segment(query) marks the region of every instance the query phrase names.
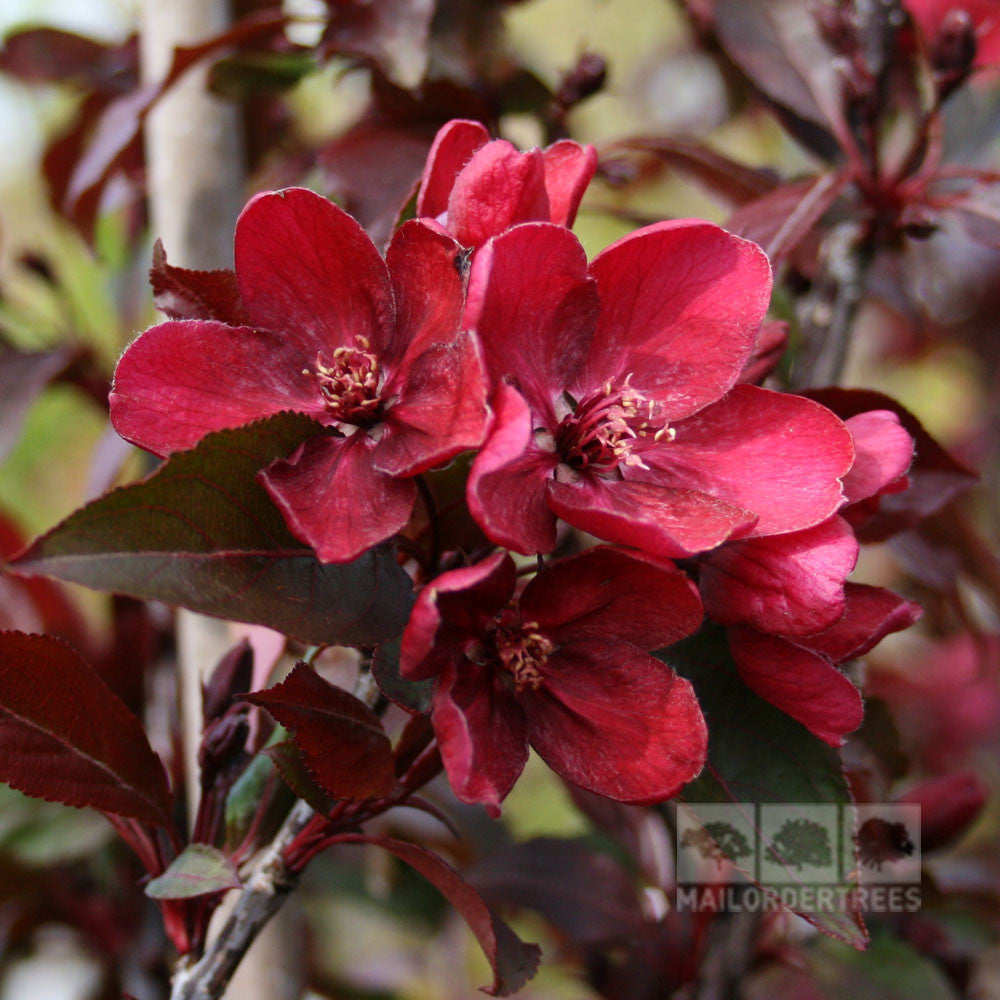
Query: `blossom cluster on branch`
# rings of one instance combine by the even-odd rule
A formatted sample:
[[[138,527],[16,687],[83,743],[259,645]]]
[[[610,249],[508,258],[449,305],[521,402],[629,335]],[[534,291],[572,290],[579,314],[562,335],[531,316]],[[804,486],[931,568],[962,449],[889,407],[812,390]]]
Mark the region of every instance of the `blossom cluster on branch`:
[[[567,140],[523,153],[468,120],[443,126],[427,160],[413,218],[398,226],[383,256],[348,213],[300,187],[255,196],[235,228],[235,272],[190,272],[169,266],[161,252],[152,272],[159,303],[172,318],[142,333],[118,363],[111,400],[112,423],[123,437],[160,456],[191,448],[207,434],[291,410],[311,417],[313,430],[294,451],[262,468],[258,476],[291,531],[328,563],[347,563],[395,538],[417,591],[397,663],[401,680],[435,682],[428,712],[455,795],[496,812],[526,763],[529,744],[564,778],[595,793],[630,803],[672,798],[705,764],[709,731],[691,684],[671,669],[669,647],[711,620],[727,627],[732,655],[746,684],[834,747],[862,721],[862,699],[841,665],[916,619],[919,607],[883,589],[846,582],[859,554],[857,532],[879,513],[883,500],[912,493],[913,440],[892,401],[853,412],[851,392],[808,398],[755,385],[769,373],[770,264],[759,246],[700,219],[657,222],[618,240],[590,261],[570,227],[597,163],[594,149]],[[437,481],[468,473],[447,510],[436,502]]]

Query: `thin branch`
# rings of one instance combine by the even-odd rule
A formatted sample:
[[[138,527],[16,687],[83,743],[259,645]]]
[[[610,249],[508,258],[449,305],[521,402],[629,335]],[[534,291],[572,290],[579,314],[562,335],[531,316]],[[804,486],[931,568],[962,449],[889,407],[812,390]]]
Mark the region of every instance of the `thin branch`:
[[[292,810],[279,832],[257,862],[232,912],[201,958],[189,964],[182,960],[175,971],[170,1000],[216,1000],[220,998],[246,952],[266,924],[281,907],[298,882],[299,874],[290,870],[284,856],[286,850],[314,817],[314,810],[306,803],[300,800]]]
[[[871,241],[864,238],[858,225],[852,222],[844,222],[835,227],[824,242],[820,264],[820,273],[800,309],[802,345],[791,375],[791,388],[796,391],[818,386],[834,385],[840,380],[847,358],[852,327],[867,287],[868,273],[873,254]]]
[[[257,861],[229,917],[200,957],[193,954],[181,959],[174,971],[170,1000],[219,1000],[247,951],[296,886],[306,862],[319,850],[311,850],[310,840],[320,833],[350,805],[344,801],[327,817],[323,817],[304,801],[298,800],[279,831]],[[377,700],[380,693],[369,671],[364,670],[354,686],[353,694],[371,707]],[[323,850],[327,845],[325,837],[318,835],[315,846]],[[304,854],[299,850],[304,839],[308,848]],[[306,832],[311,825],[319,829]],[[388,806],[398,804],[394,799]]]

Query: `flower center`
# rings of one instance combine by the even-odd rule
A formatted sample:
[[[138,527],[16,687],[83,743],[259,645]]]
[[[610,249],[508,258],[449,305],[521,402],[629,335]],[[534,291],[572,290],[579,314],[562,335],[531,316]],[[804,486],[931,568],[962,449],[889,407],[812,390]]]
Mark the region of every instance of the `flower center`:
[[[379,395],[379,374],[376,356],[370,352],[370,343],[365,337],[356,336],[358,347],[341,346],[335,349],[330,363],[325,363],[322,354],[317,354],[315,370],[303,369],[303,375],[314,379],[326,410],[336,422],[368,427],[379,420],[382,400]]]
[[[538,622],[515,623],[506,611],[501,617],[494,635],[494,643],[499,664],[512,676],[516,692],[521,692],[526,689],[537,690],[543,682],[542,668],[555,648],[552,642],[538,631]]]
[[[555,433],[555,447],[563,462],[575,470],[610,471],[621,465],[648,468],[639,455],[633,452],[634,445],[641,438],[652,437],[654,441],[673,440],[676,432],[658,415],[659,406],[655,401],[647,399],[628,385],[632,377],[630,373],[619,385],[611,379],[596,393],[577,403],[567,396],[572,408],[570,413],[562,419]]]

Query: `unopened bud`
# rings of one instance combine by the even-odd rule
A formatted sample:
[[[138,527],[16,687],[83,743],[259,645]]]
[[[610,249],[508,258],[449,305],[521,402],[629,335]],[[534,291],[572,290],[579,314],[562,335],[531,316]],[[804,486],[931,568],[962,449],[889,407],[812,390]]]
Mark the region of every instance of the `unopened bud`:
[[[246,715],[249,706],[241,706],[241,708],[210,723],[203,736],[198,759],[203,787],[210,787],[216,776],[225,770],[227,766],[243,752],[249,732],[249,725]]]
[[[607,68],[604,58],[594,53],[585,53],[579,60],[576,66],[563,77],[555,96],[556,103],[563,108],[571,107],[601,90],[605,84],[607,73]]]
[[[206,724],[223,715],[236,695],[247,693],[250,689],[253,666],[253,650],[248,640],[244,639],[225,654],[217,664],[203,690],[203,719]]]
[[[977,46],[975,25],[968,11],[960,8],[953,8],[947,12],[931,45],[930,55],[932,66],[938,79],[938,86],[944,91],[949,91],[965,79],[972,68],[977,52]]]
[[[857,27],[851,8],[841,4],[819,3],[814,8],[814,16],[822,37],[837,54],[854,58],[860,47]]]

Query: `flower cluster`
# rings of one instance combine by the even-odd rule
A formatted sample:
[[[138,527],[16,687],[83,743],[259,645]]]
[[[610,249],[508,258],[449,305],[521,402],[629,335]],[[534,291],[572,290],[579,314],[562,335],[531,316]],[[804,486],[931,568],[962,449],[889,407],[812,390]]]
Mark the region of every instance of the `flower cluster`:
[[[877,514],[880,498],[906,491],[914,443],[894,412],[877,406],[844,419],[819,401],[750,385],[767,374],[760,334],[771,292],[771,267],[760,248],[705,221],[683,220],[650,225],[619,240],[590,261],[569,227],[596,167],[595,150],[567,141],[523,154],[470,121],[444,126],[430,151],[414,218],[398,228],[383,257],[355,220],[327,200],[302,188],[262,194],[248,204],[236,225],[234,274],[201,282],[228,292],[196,307],[184,302],[132,344],[118,364],[111,400],[112,421],[122,436],[159,455],[191,447],[206,434],[291,409],[314,417],[318,432],[259,476],[289,526],[325,562],[347,562],[392,537],[403,538],[418,594],[401,643],[400,674],[408,680],[435,680],[430,713],[445,768],[458,797],[496,811],[524,767],[530,745],[567,781],[627,803],[659,801],[674,795],[704,767],[707,728],[691,684],[671,669],[669,647],[711,620],[728,628],[733,658],[746,684],[835,746],[861,722],[861,696],[839,666],[915,618],[917,608],[884,590],[845,582],[859,553],[854,527]],[[433,502],[436,484],[466,474],[454,539]],[[474,455],[439,474],[462,452]],[[610,544],[586,548],[588,535]]]

